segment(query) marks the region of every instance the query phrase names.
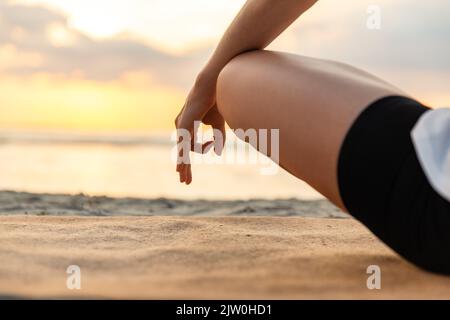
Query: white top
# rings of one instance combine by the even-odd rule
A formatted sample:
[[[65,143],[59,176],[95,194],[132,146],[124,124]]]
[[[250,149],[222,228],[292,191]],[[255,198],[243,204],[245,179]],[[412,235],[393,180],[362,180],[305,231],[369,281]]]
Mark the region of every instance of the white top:
[[[435,190],[439,194],[450,202],[450,108],[442,108],[426,111],[420,118],[411,132],[413,143],[421,165],[430,183]]]

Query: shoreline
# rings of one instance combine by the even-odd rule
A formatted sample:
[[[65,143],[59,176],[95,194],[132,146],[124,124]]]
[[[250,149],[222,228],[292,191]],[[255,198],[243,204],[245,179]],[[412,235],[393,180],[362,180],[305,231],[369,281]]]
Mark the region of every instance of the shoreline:
[[[0,215],[21,215],[19,214],[46,216],[164,216],[276,216],[296,216],[326,218],[349,218],[349,216],[326,200],[274,199],[225,200],[186,200],[163,198],[146,199],[142,198],[115,198],[103,196],[90,196],[82,194],[75,195],[57,194],[43,194],[8,191],[0,191]]]
[[[6,261],[0,265],[0,299],[45,298],[80,299],[450,299],[450,278],[421,271],[404,260],[387,247],[361,224],[326,201],[276,200],[221,201],[118,198],[0,192],[0,261]],[[377,265],[381,271],[381,290],[368,290],[367,285],[367,267]],[[79,266],[81,273],[81,290],[68,290],[67,285],[67,267]]]

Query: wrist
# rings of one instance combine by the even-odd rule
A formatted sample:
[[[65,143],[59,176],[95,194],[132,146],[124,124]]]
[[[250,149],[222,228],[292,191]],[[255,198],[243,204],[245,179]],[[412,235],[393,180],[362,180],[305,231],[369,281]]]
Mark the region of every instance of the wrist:
[[[197,76],[195,82],[195,87],[203,88],[206,87],[213,85],[217,82],[218,76],[218,72],[217,74],[205,69],[203,69]]]
[[[215,65],[210,62],[208,62],[200,72],[197,77],[198,80],[203,81],[211,82],[212,81],[216,82],[218,78],[221,71],[221,68],[216,67]]]

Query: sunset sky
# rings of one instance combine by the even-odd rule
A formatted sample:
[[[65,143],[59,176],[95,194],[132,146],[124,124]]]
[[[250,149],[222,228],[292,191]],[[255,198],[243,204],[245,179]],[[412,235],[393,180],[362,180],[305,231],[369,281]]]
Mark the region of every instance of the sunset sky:
[[[102,130],[140,130],[169,128],[196,73],[205,61],[227,25],[245,1],[237,0],[24,0],[9,1],[0,0],[0,128]],[[423,101],[438,106],[450,106],[450,2],[443,0],[428,2],[416,0],[348,0],[344,1],[322,0],[291,27],[271,48],[348,62],[383,77]],[[381,30],[370,30],[366,27],[367,7],[373,3],[382,9]]]

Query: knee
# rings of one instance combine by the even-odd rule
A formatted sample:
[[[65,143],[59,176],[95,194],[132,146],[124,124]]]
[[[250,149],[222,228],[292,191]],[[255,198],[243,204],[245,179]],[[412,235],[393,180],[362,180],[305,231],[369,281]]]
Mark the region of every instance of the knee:
[[[239,108],[241,98],[244,96],[247,88],[246,81],[251,75],[251,70],[252,66],[259,56],[264,54],[264,51],[256,50],[239,55],[234,58],[223,68],[218,77],[216,95],[217,105],[219,110],[226,120],[236,116],[236,112]]]

